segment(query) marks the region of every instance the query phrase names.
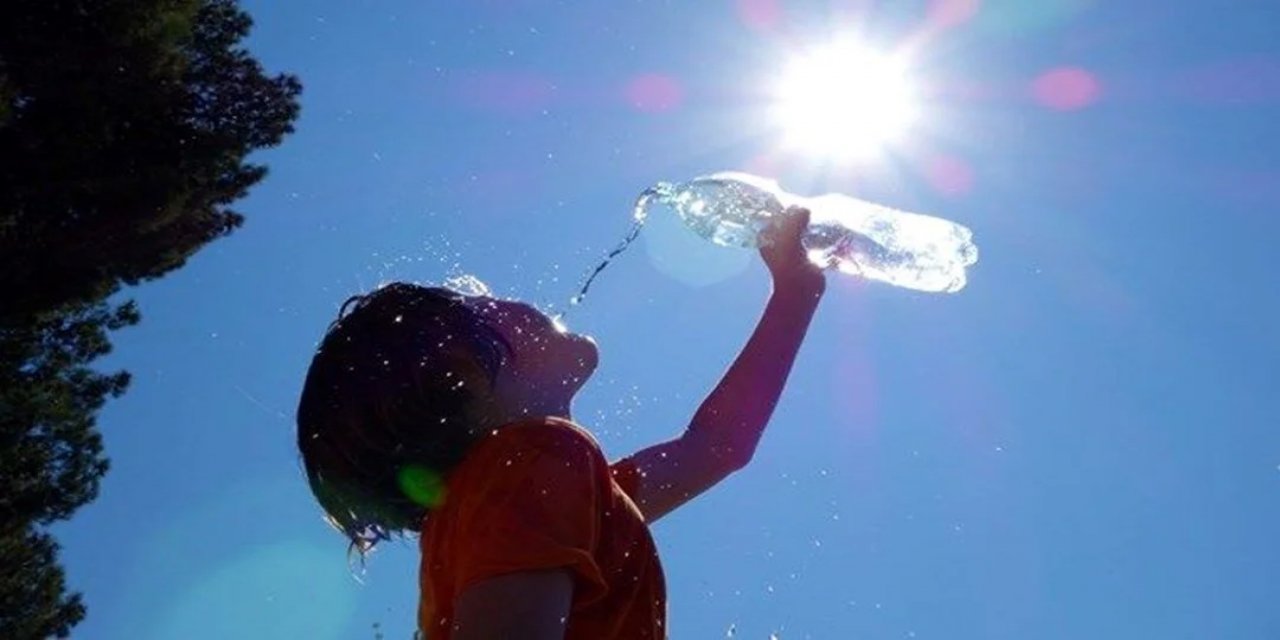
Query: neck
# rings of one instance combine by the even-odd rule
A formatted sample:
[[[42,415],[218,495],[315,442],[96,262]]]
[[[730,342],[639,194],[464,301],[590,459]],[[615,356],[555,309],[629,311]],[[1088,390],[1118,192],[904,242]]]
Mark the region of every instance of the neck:
[[[484,430],[493,430],[510,423],[528,420],[551,417],[572,420],[570,408],[570,404],[567,400],[555,401],[544,399],[525,399],[518,401],[496,401],[492,404],[482,413],[483,417],[479,420]]]

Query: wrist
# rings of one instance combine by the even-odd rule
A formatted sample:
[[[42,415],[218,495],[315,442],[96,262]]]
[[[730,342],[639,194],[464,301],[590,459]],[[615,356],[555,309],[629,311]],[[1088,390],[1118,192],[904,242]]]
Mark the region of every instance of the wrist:
[[[822,272],[815,269],[811,272],[791,274],[780,277],[775,275],[773,279],[773,287],[772,296],[800,300],[812,300],[816,303],[825,292],[826,280]]]

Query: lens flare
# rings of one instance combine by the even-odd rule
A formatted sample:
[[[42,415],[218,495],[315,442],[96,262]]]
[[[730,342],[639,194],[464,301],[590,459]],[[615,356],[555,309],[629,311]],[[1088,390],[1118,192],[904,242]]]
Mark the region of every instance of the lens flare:
[[[445,484],[440,475],[427,468],[417,465],[407,465],[400,468],[397,474],[397,480],[402,492],[417,504],[429,508],[433,508],[443,503],[445,495]]]

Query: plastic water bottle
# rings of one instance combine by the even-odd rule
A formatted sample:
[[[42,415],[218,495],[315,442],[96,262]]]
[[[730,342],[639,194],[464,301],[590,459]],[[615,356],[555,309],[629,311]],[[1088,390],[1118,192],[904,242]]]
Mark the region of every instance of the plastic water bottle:
[[[801,239],[810,259],[817,265],[907,288],[931,292],[956,292],[966,285],[966,268],[976,263],[979,254],[968,228],[941,218],[901,211],[838,193],[807,198],[784,192],[775,181],[746,173],[723,172],[681,183],[660,183],[642,193],[633,212],[638,223],[642,223],[656,205],[672,208],[689,228],[703,237],[724,246],[753,247],[759,244],[762,232],[776,222],[790,206],[801,206],[811,210],[810,225]]]

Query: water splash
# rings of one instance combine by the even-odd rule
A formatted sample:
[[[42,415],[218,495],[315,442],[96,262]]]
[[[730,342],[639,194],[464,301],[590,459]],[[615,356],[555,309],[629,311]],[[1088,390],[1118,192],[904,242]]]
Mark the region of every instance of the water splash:
[[[654,186],[642,192],[636,202],[633,212],[633,223],[619,245],[612,249],[594,269],[584,279],[577,294],[569,299],[570,308],[580,305],[584,300],[592,284],[599,275],[611,262],[616,257],[627,250],[638,237],[648,217],[648,204],[651,199],[656,198],[660,200],[669,198],[673,192],[674,185],[660,181]],[[557,322],[567,314],[568,309],[556,316]]]
[[[463,295],[492,297],[492,291],[489,286],[473,274],[460,274],[451,276],[445,279],[443,283],[445,287]]]

